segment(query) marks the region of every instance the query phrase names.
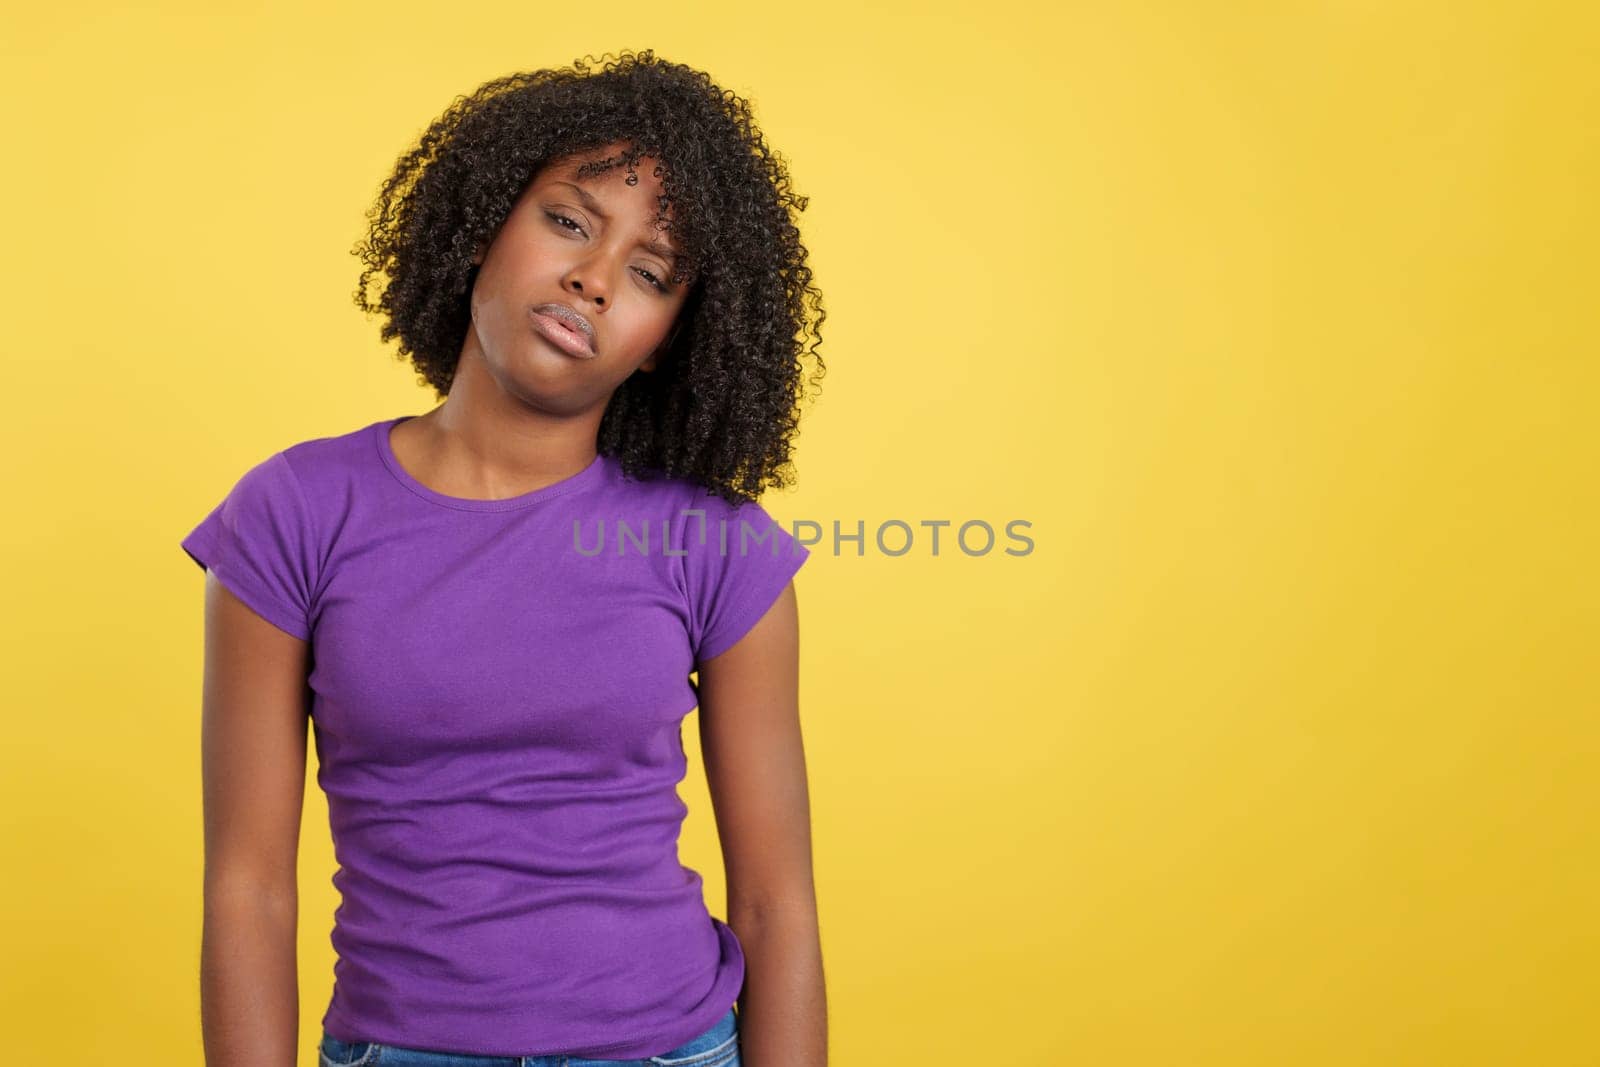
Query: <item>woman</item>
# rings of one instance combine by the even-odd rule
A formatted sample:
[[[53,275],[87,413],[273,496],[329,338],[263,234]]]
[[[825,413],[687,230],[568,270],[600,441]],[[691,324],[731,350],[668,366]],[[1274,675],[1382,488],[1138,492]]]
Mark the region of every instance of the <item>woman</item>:
[[[357,299],[443,401],[435,409],[292,445],[252,467],[182,545],[207,572],[203,747],[207,853],[201,1013],[209,1064],[293,1062],[297,1021],[295,868],[309,713],[338,863],[335,984],[319,1051],[321,1064],[527,1065],[825,1063],[827,1029],[797,697],[798,621],[792,578],[809,553],[755,502],[762,489],[786,485],[804,373],[823,315],[792,214],[805,208],[741,102],[700,73],[644,53],[499,79],[456,101],[397,165],[374,208]],[[709,916],[698,874],[678,863],[683,718],[695,705],[727,877],[727,924]],[[366,283],[379,270],[389,279],[375,302]]]

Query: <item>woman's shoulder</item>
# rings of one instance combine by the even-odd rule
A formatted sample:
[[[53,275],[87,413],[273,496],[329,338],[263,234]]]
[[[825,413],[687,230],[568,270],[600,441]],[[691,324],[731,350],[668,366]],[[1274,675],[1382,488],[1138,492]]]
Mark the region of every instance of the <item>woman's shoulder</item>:
[[[615,457],[605,455],[604,459],[611,473],[608,483],[614,493],[630,498],[641,503],[684,513],[693,518],[705,516],[721,519],[747,518],[750,522],[765,513],[759,501],[751,499],[732,500],[700,482],[684,476],[668,474],[657,469],[647,468],[635,474],[629,474]]]
[[[368,458],[368,453],[375,453],[376,434],[386,429],[396,420],[385,419],[364,423],[357,428],[333,431],[308,438],[301,438],[283,446],[282,451],[292,462],[306,466],[318,464],[347,462],[354,458]]]
[[[296,478],[309,493],[318,495],[362,479],[375,477],[382,473],[378,434],[387,430],[393,419],[384,419],[366,423],[353,429],[344,429],[294,441],[282,447],[279,454]]]

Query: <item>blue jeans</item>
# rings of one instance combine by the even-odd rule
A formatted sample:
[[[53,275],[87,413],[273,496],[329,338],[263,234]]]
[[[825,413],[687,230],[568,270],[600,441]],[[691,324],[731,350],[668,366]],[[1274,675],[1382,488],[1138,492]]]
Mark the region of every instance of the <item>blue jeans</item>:
[[[324,1032],[319,1047],[319,1067],[740,1067],[737,1016],[731,1007],[728,1012],[708,1030],[666,1053],[648,1058],[623,1060],[586,1058],[563,1055],[529,1056],[488,1056],[413,1049],[367,1041],[344,1042]]]

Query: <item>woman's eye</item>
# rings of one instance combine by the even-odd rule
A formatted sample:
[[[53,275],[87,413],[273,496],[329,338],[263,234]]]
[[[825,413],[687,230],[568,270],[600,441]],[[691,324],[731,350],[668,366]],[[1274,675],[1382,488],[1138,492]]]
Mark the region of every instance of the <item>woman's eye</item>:
[[[548,210],[544,212],[548,218],[561,228],[581,234],[583,233],[582,227],[570,218],[559,213]],[[634,268],[653,288],[662,293],[667,293],[667,288],[652,272],[638,268]]]
[[[563,215],[556,213],[547,211],[546,215],[559,226],[573,231],[579,233],[583,232],[582,228],[573,220]]]

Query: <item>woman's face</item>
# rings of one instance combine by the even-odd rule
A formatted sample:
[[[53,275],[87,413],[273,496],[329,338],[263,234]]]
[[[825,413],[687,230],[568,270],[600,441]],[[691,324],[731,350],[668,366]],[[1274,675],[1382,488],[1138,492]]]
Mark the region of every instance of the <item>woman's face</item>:
[[[506,391],[535,406],[566,415],[603,407],[619,384],[637,371],[652,372],[678,313],[688,297],[689,285],[673,283],[672,243],[664,231],[656,228],[662,184],[652,173],[656,161],[644,156],[635,164],[636,185],[626,184],[627,168],[619,166],[592,177],[577,176],[580,162],[619,153],[623,146],[613,146],[545,166],[522,193],[488,247],[473,260],[481,264],[471,295],[472,328],[467,347],[478,346],[490,373]],[[546,334],[563,328],[534,309],[553,304],[582,316],[591,329],[563,335],[589,341],[577,355]]]

